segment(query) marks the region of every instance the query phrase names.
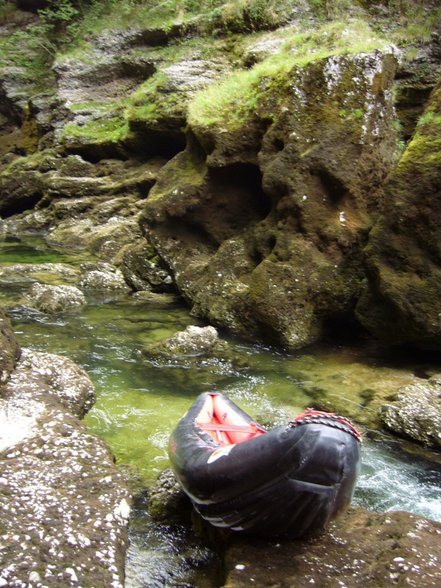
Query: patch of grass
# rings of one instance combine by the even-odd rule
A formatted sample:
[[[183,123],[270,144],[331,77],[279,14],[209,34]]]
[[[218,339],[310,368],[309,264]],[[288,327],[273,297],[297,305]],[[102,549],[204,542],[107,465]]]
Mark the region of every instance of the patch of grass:
[[[404,46],[430,41],[433,32],[439,30],[441,21],[441,6],[430,5],[423,2],[416,2],[413,0],[402,0],[399,2],[389,2],[389,16],[390,22],[393,26],[390,35],[391,41],[399,45]],[[406,56],[411,59],[411,52]]]
[[[428,110],[418,119],[417,124],[417,128],[421,129],[421,128],[425,127],[440,126],[441,128],[441,115],[433,111]]]
[[[229,128],[239,127],[243,122],[257,107],[261,98],[269,88],[283,84],[287,73],[295,66],[304,66],[309,63],[334,55],[364,53],[385,47],[389,42],[375,34],[364,21],[354,20],[349,23],[337,22],[326,24],[316,29],[293,34],[287,38],[278,53],[270,56],[250,69],[238,70],[220,81],[199,92],[189,107],[189,123],[199,125],[228,124]],[[351,114],[360,119],[364,113]]]
[[[116,115],[112,117],[94,120],[90,121],[83,125],[78,125],[74,123],[67,124],[63,129],[62,134],[62,138],[67,139],[82,139],[90,143],[100,144],[107,143],[117,143],[126,139],[129,133],[129,127],[127,121],[120,115]]]
[[[261,28],[270,28],[278,25],[287,19],[293,2],[289,0],[165,0],[160,1],[152,0],[107,0],[100,2],[94,2],[87,10],[87,18],[84,18],[80,26],[80,36],[98,33],[105,29],[114,28],[122,29],[137,26],[142,23],[149,27],[167,30],[176,24],[183,24],[187,23],[200,31],[212,32],[216,29],[231,30],[257,30]]]

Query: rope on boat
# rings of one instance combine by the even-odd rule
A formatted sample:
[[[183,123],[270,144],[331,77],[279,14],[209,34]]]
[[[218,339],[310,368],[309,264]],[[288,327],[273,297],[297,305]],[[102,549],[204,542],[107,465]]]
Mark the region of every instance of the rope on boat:
[[[349,433],[361,442],[362,440],[362,435],[349,420],[344,417],[337,415],[333,413],[316,410],[312,408],[307,408],[304,412],[292,419],[289,424],[293,427],[304,424],[313,423],[317,423],[327,425]]]

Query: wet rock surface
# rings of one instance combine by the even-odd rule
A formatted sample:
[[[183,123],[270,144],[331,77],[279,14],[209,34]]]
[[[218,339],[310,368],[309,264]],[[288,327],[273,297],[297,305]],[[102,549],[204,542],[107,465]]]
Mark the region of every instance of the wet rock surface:
[[[185,330],[180,332],[163,342],[164,349],[171,353],[192,354],[201,354],[209,352],[219,341],[218,332],[213,326],[201,327],[190,325]]]
[[[45,285],[37,283],[33,285],[27,296],[27,301],[29,305],[42,311],[51,314],[62,312],[69,312],[81,309],[87,303],[82,291],[74,286],[61,285],[57,286]]]
[[[149,492],[148,501],[148,510],[151,515],[156,521],[169,522],[175,520],[182,522],[185,521],[189,522],[192,507],[191,503],[186,495],[183,491],[172,470],[168,468],[162,472]]]
[[[386,404],[381,408],[380,417],[384,424],[395,433],[409,437],[428,446],[441,448],[441,375],[431,377],[425,382],[416,383],[399,390],[395,400],[391,403]]]
[[[328,532],[319,538],[310,541],[248,542],[244,540],[235,540],[226,546],[225,560],[226,578],[224,588],[239,588],[252,586],[280,588],[316,586],[320,588],[357,587],[385,588],[391,586],[436,587],[441,579],[441,573],[439,569],[441,524],[411,514],[396,512],[381,514],[369,513],[354,509],[332,524]]]
[[[94,387],[83,370],[64,357],[24,350],[4,389],[0,401],[0,512],[0,585],[9,587],[99,585],[122,587],[127,524],[130,498],[121,474],[116,470],[113,458],[103,442],[87,432],[78,419],[88,411],[94,402]]]
[[[129,287],[124,279],[122,272],[110,264],[101,262],[97,264],[89,263],[82,266],[83,273],[79,283],[80,287],[86,290],[123,291],[129,291]]]

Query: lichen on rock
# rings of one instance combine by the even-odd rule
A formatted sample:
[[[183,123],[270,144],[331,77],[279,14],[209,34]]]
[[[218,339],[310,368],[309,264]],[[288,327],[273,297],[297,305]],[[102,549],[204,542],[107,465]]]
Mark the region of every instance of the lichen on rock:
[[[81,290],[74,286],[64,285],[54,286],[35,283],[31,288],[27,295],[27,304],[49,314],[64,312],[68,312],[78,310],[86,304],[86,300]]]
[[[385,426],[396,434],[406,436],[416,441],[435,448],[441,447],[441,376],[434,376],[422,383],[415,383],[398,390],[394,401],[381,406],[380,417]]]
[[[3,389],[0,401],[0,501],[1,523],[0,585],[18,588],[26,584],[64,586],[80,584],[122,587],[127,527],[130,497],[122,476],[115,468],[113,457],[102,441],[87,432],[79,420],[94,403],[94,387],[84,371],[67,358],[23,349],[20,360]]]

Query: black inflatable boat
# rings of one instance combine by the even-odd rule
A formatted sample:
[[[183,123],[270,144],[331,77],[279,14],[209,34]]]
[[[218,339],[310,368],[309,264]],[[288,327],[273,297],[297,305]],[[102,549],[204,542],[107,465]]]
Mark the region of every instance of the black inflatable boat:
[[[172,467],[180,483],[201,516],[215,526],[267,536],[288,534],[292,537],[299,537],[317,532],[325,528],[328,521],[350,504],[359,467],[361,436],[349,421],[333,414],[309,409],[283,426],[267,431],[254,422],[249,416],[231,401],[219,393],[204,393],[198,397],[187,413],[180,421],[170,438],[169,453]]]

